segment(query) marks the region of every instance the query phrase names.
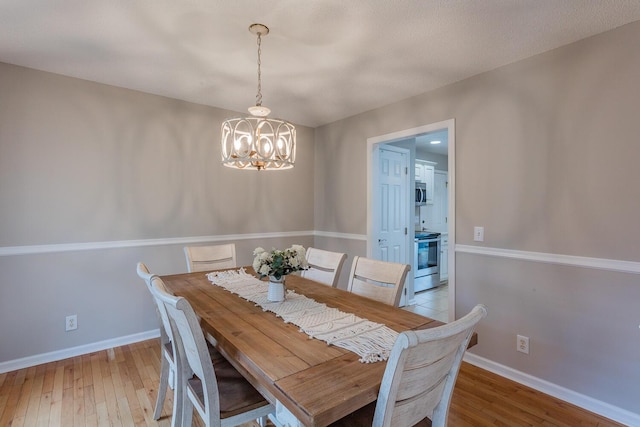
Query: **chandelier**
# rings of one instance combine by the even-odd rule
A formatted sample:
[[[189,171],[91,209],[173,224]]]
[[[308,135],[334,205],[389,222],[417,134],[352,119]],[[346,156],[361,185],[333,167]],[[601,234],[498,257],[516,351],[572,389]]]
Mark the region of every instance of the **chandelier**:
[[[271,110],[262,105],[261,82],[261,38],[269,33],[269,28],[261,24],[252,24],[249,28],[250,32],[257,36],[257,60],[258,82],[256,100],[256,105],[248,108],[251,117],[235,118],[224,121],[221,127],[222,145],[222,162],[224,166],[239,169],[265,170],[270,169],[289,169],[293,167],[295,161],[296,147],[296,136],[295,127],[290,123],[279,119],[267,118]]]

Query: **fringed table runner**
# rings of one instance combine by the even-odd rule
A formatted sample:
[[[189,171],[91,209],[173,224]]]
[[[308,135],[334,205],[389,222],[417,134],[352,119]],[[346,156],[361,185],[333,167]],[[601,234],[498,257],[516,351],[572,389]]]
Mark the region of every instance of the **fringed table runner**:
[[[327,306],[314,300],[290,290],[286,291],[286,299],[282,302],[272,302],[267,300],[268,282],[258,280],[255,276],[247,273],[244,269],[208,273],[207,277],[212,283],[256,304],[266,311],[272,312],[287,323],[291,323],[297,326],[310,337],[324,341],[328,344],[343,348],[353,352],[360,356],[360,362],[367,363],[387,360],[398,333],[384,325]]]

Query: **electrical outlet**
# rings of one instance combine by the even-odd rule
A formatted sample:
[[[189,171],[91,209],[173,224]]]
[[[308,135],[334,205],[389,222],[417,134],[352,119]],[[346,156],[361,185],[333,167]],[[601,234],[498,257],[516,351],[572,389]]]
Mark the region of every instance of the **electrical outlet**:
[[[77,330],[77,315],[71,315],[66,317],[65,327],[65,331]]]
[[[475,226],[477,227],[474,227],[474,241],[478,241],[482,242],[484,239],[484,227],[479,226]]]
[[[522,353],[529,354],[529,337],[524,336],[520,335],[517,335],[517,351]]]

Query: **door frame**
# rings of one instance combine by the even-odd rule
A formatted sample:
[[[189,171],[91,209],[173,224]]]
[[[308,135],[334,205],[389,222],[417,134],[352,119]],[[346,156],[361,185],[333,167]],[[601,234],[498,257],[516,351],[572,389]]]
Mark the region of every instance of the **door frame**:
[[[448,162],[449,184],[448,217],[448,227],[449,243],[447,256],[449,272],[448,313],[449,321],[455,320],[455,250],[456,243],[455,229],[455,220],[456,216],[455,205],[455,118],[446,120],[386,134],[367,138],[367,150],[366,154],[367,166],[367,256],[371,256],[374,242],[373,217],[373,174],[374,170],[372,164],[375,145],[392,142],[443,129],[448,129]],[[411,193],[411,187],[407,190]],[[408,200],[414,200],[411,196]],[[413,294],[409,296],[413,298]]]

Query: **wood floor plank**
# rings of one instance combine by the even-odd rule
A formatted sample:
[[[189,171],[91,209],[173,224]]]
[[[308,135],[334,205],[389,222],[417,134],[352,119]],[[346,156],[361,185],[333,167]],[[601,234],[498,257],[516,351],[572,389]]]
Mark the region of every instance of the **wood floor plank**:
[[[44,380],[44,373],[45,365],[39,365],[36,369],[33,379],[33,383],[25,415],[25,424],[29,426],[35,426],[37,422],[37,418],[39,411],[40,402],[42,394],[42,388]]]
[[[54,389],[52,392],[52,397],[49,418],[51,427],[52,426],[62,425],[61,421],[62,417],[62,391],[60,388],[60,396],[58,399],[56,396],[57,390],[54,384]]]
[[[12,384],[9,386],[5,386],[7,392],[0,397],[0,426],[9,425],[10,420],[14,418],[16,409],[18,407],[18,403],[20,396],[21,391],[24,385],[22,384]]]
[[[93,380],[91,360],[91,354],[87,354],[82,356],[81,360],[82,362],[82,373],[83,387],[85,387],[93,384]]]
[[[16,373],[14,381],[15,384],[23,384],[26,377],[30,370],[31,369],[24,369],[22,370],[16,371]],[[35,367],[32,367],[33,372],[35,372]]]
[[[145,389],[137,389],[136,392],[136,397],[138,401],[142,415],[143,415],[145,423],[140,425],[150,425],[154,422],[153,417],[153,413],[154,409],[155,401],[151,402]]]
[[[45,364],[45,372],[44,376],[42,392],[45,393],[51,392],[53,389],[53,383],[55,375],[56,367],[56,363]]]
[[[134,425],[142,425],[145,420],[143,410],[140,405],[134,384],[130,381],[126,381],[124,387],[126,396],[129,408]],[[143,389],[140,386],[139,389]]]
[[[18,371],[13,371],[2,374],[3,380],[0,386],[0,396],[3,396],[7,394],[12,391],[15,384],[15,379],[20,371],[24,376],[24,370],[20,370]]]
[[[92,380],[94,397],[96,405],[105,402],[105,396],[103,382],[100,352],[91,354],[91,364]]]
[[[156,339],[7,373],[0,375],[0,427],[35,426],[139,426],[170,427],[174,391],[168,390],[160,420],[152,420],[160,374],[160,341]],[[463,363],[454,391],[449,414],[449,427],[521,426],[620,427],[624,426],[474,366]],[[204,425],[198,416],[194,416],[194,427]],[[244,427],[256,425],[248,422]]]
[[[128,427],[132,427],[135,425],[133,419],[130,409],[128,401],[125,395],[117,399],[117,403],[123,426]]]
[[[110,427],[110,419],[106,401],[104,401],[97,404],[96,403],[97,423],[98,427]]]
[[[4,395],[0,395],[0,426],[4,425],[8,425],[8,420],[13,417],[8,408],[12,403],[14,407],[17,402],[17,398],[18,394],[16,391],[15,397],[8,393]],[[14,402],[9,402],[10,397],[13,397]]]
[[[84,426],[86,424],[85,415],[83,376],[83,371],[82,358],[79,356],[73,358],[73,393],[73,426],[76,427]]]
[[[26,416],[29,400],[33,386],[33,378],[35,375],[35,367],[31,367],[22,371],[26,371],[22,379],[21,383],[16,382],[16,386],[20,389],[20,397],[16,406],[14,413],[14,418],[21,418]]]
[[[25,417],[23,416],[19,417],[18,417],[13,420],[12,421],[10,425],[12,426],[10,427],[24,427],[25,425]]]
[[[38,414],[37,418],[36,425],[40,427],[48,427],[49,423],[51,408],[51,398],[52,392],[51,391],[41,394]]]
[[[119,412],[117,405],[117,399],[113,382],[114,375],[111,375],[111,364],[115,365],[114,360],[109,360],[104,364],[102,373],[108,373],[108,375],[103,377],[103,384],[105,395],[105,399],[106,405],[111,422],[115,425],[122,425]]]

